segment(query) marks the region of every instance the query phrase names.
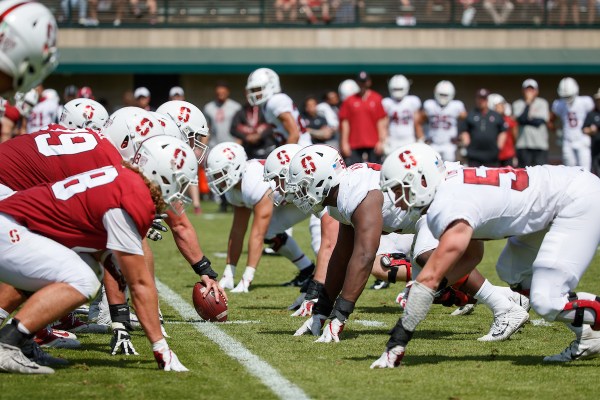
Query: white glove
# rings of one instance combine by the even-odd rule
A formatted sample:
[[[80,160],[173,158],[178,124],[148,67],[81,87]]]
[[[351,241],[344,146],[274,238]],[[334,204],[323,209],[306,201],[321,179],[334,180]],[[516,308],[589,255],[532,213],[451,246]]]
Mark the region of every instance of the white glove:
[[[110,354],[115,355],[120,351],[123,355],[139,355],[136,351],[131,341],[131,337],[125,327],[122,323],[117,322],[112,324],[113,334],[110,344],[112,350]]]
[[[404,289],[400,292],[396,298],[395,302],[400,305],[400,306],[403,310],[405,308],[409,293],[414,281],[408,281]]]
[[[372,363],[370,367],[371,369],[380,368],[392,368],[400,366],[403,357],[405,352],[405,348],[401,346],[397,345],[391,349],[384,352],[379,359]]]
[[[159,369],[166,371],[186,372],[189,371],[179,360],[175,353],[170,349],[165,339],[163,339],[153,344],[153,348],[154,356],[158,364]]]
[[[301,305],[299,309],[294,312],[291,316],[298,316],[307,317],[312,315],[312,311],[314,306],[318,299],[314,299],[310,300],[304,300]]]
[[[319,336],[322,327],[324,323],[328,316],[317,314],[312,316],[304,322],[302,326],[294,333],[294,336],[300,336],[306,333],[310,332],[314,336]]]
[[[334,342],[339,342],[340,340],[339,336],[343,330],[345,324],[336,318],[335,318],[324,328],[323,333],[315,342],[329,343],[333,341]]]

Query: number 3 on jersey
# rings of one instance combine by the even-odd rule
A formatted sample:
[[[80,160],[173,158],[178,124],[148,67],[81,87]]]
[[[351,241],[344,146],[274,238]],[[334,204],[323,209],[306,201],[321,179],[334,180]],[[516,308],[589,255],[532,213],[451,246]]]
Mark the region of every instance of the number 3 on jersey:
[[[529,185],[529,177],[527,171],[524,169],[514,169],[510,167],[504,168],[492,168],[488,169],[468,168],[464,168],[463,172],[464,176],[464,183],[468,184],[472,184],[496,186],[501,187],[500,176],[504,174],[509,174],[511,181],[511,189],[518,191],[524,191]],[[486,175],[481,175],[482,172]],[[478,171],[480,175],[477,174]]]
[[[52,190],[56,198],[60,200],[67,200],[73,196],[95,187],[104,185],[114,181],[119,174],[114,166],[107,166],[69,177],[52,185]]]

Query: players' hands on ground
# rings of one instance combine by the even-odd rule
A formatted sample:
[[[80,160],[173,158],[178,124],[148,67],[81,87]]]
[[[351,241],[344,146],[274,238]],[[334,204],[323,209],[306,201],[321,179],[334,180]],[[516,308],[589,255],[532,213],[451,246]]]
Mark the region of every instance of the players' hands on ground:
[[[166,371],[185,372],[189,371],[179,360],[177,356],[169,347],[164,339],[160,340],[162,341],[156,343],[162,343],[160,348],[154,350],[154,356],[157,362],[159,369]]]
[[[205,285],[207,289],[204,293],[203,297],[205,297],[213,290],[214,290],[216,302],[219,303],[222,299],[227,303],[228,299],[224,289],[220,286],[218,282],[212,279],[206,275],[202,275],[201,278],[202,281]]]
[[[344,328],[345,324],[336,318],[332,319],[325,327],[322,334],[316,341],[317,342],[327,343],[334,342],[339,342],[340,340],[339,336]]]
[[[387,350],[381,355],[379,359],[372,363],[370,367],[372,369],[388,368],[392,368],[400,366],[403,357],[405,352],[405,348],[401,346],[396,346],[391,349]]]
[[[314,336],[319,336],[322,327],[324,323],[328,316],[317,314],[312,316],[304,322],[302,326],[294,333],[294,336],[300,336],[306,333],[310,333]]]
[[[307,317],[312,315],[312,311],[314,306],[318,299],[314,299],[310,300],[304,300],[301,305],[299,309],[294,312],[291,316],[298,316]]]
[[[121,353],[125,355],[139,355],[136,351],[131,340],[131,337],[125,327],[122,323],[112,323],[113,335],[110,342],[111,350],[111,355],[116,355],[117,353]]]

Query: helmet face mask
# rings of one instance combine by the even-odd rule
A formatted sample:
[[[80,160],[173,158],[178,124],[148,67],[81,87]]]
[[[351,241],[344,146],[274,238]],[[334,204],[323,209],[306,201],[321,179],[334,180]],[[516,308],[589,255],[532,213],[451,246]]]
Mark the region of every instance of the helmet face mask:
[[[281,89],[278,75],[273,70],[266,68],[259,68],[251,73],[248,78],[246,86],[246,97],[249,104],[253,106],[257,106],[265,103],[274,95],[281,92]]]
[[[269,195],[275,206],[281,205],[285,200],[285,182],[288,172],[290,163],[292,159],[302,148],[302,146],[295,144],[287,144],[274,149],[265,160],[263,178],[265,182],[273,181],[275,182],[275,190]]]

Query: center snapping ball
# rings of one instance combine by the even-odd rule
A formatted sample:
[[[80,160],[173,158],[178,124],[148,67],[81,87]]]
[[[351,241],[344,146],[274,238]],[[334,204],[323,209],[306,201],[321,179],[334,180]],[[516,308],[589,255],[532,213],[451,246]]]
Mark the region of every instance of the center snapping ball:
[[[216,296],[213,289],[204,298],[204,293],[208,290],[203,282],[197,282],[193,289],[193,295],[192,295],[194,306],[197,312],[202,319],[213,322],[223,322],[227,321],[228,313],[228,307],[225,299],[221,297],[218,304],[216,301]]]

